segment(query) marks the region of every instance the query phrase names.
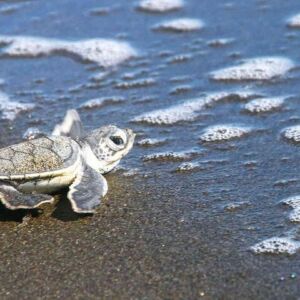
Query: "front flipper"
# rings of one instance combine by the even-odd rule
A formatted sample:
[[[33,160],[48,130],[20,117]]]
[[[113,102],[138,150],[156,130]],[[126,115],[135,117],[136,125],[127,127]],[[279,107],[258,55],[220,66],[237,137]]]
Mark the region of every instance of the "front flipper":
[[[62,123],[58,125],[56,125],[52,133],[52,135],[59,136],[66,136],[70,137],[74,139],[79,138],[84,136],[84,130],[79,115],[76,110],[72,109],[73,110],[68,110],[66,114]]]
[[[35,208],[44,203],[50,202],[54,202],[54,198],[49,195],[43,194],[27,194],[19,192],[19,191],[12,186],[8,184],[1,184],[0,187],[0,201],[9,209],[15,210],[16,209],[30,209]]]
[[[79,173],[70,187],[68,194],[68,199],[70,200],[73,210],[78,213],[92,213],[95,211],[96,207],[100,205],[101,199],[107,192],[107,182],[105,178],[99,173],[87,165],[83,165]]]

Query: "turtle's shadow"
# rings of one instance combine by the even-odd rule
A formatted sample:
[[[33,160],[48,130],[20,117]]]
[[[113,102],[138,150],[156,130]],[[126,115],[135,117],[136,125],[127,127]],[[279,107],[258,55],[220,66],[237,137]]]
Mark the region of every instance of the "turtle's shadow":
[[[66,192],[64,193],[63,193],[58,196],[58,200],[55,205],[54,211],[52,212],[51,217],[52,217],[61,221],[67,222],[70,221],[74,221],[82,219],[90,216],[93,214],[79,214],[73,211],[71,204],[67,197],[67,192]]]
[[[40,210],[38,209],[29,209],[31,210],[21,209],[13,210],[7,209],[0,201],[0,222],[9,222],[9,221],[13,222],[17,222],[22,223],[24,218],[24,217],[29,215],[32,217],[38,217],[40,214]]]

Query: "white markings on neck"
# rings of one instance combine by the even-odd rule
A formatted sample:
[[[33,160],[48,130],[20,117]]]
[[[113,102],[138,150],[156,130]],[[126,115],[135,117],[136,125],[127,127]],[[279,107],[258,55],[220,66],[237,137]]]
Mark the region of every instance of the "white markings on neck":
[[[82,147],[83,158],[88,165],[95,170],[101,173],[104,173],[105,165],[106,165],[105,162],[99,160],[93,152],[90,146],[86,142]]]
[[[118,160],[114,162],[109,162],[109,163],[103,160],[104,161],[99,160],[94,153],[91,148],[89,144],[85,143],[82,147],[82,150],[83,158],[88,165],[92,168],[98,172],[99,172],[102,174],[107,173],[109,172],[119,164],[120,160]]]

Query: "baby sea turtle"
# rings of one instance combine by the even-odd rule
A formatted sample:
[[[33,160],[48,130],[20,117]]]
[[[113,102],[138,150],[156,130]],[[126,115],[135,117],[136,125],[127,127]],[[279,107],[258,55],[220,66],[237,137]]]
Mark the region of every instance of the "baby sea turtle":
[[[101,174],[111,171],[129,151],[133,145],[135,135],[131,129],[121,129],[112,125],[104,126],[89,133],[85,133],[78,114],[75,110],[69,110],[62,124],[56,126],[51,136],[46,135],[4,148],[0,150],[0,199],[5,206],[10,209],[28,209],[35,208],[44,203],[53,201],[52,194],[59,192],[62,188],[69,187],[67,196],[71,203],[73,210],[78,213],[92,213],[100,203],[101,199],[107,192],[107,181]]]

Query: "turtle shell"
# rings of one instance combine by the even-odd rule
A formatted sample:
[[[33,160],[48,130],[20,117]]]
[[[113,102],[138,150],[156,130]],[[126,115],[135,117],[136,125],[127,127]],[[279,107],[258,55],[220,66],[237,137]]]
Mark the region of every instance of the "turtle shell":
[[[0,149],[0,179],[11,179],[22,176],[28,176],[32,177],[37,176],[42,177],[56,173],[74,165],[78,158],[80,146],[73,140],[68,137],[62,136],[53,136],[45,137],[47,136],[32,140],[31,140]]]

